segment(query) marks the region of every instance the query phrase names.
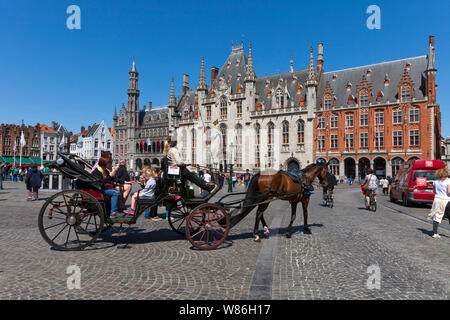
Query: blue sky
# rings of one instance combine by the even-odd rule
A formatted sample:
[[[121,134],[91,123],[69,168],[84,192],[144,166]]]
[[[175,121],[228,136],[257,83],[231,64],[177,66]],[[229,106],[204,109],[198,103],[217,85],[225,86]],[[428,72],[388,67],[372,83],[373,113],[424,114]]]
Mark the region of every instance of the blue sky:
[[[76,133],[82,125],[87,126],[104,119],[111,126],[114,107],[127,102],[128,75],[134,55],[139,73],[140,107],[152,100],[153,107],[168,104],[171,77],[175,78],[176,94],[180,95],[183,73],[190,74],[190,87],[197,86],[202,53],[205,55],[207,79],[209,84],[211,65],[221,67],[230,53],[232,41],[239,42],[243,39],[247,51],[248,41],[252,41],[256,75],[262,75],[288,71],[291,52],[294,57],[294,68],[299,69],[307,66],[311,44],[317,52],[317,42],[324,42],[325,71],[329,71],[427,54],[428,35],[435,34],[438,95],[442,113],[442,136],[450,136],[450,89],[450,4],[447,0],[379,1],[372,0],[336,1],[139,1],[111,0],[107,1],[63,0],[54,1],[17,0],[0,2],[0,123],[19,123],[23,119],[25,124],[48,123],[55,119]],[[77,4],[81,10],[81,30],[69,30],[66,26],[67,6]],[[373,3],[381,8],[381,30],[368,30],[366,8]]]

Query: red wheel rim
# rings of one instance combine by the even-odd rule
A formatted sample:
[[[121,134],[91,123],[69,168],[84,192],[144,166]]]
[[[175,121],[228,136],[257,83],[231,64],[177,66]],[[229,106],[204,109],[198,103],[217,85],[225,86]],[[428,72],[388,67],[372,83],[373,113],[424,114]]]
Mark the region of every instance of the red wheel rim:
[[[194,209],[187,220],[186,229],[186,233],[187,237],[193,246],[201,250],[205,250],[217,248],[227,237],[229,230],[229,219],[227,213],[220,206],[211,204],[204,204]]]

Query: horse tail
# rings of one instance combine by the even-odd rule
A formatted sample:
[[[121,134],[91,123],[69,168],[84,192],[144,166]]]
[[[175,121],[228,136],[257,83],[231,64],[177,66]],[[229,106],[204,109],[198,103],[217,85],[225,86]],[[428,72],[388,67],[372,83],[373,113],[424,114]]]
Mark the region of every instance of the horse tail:
[[[259,188],[258,187],[258,183],[260,175],[261,174],[257,173],[251,179],[248,186],[244,201],[243,202],[243,206],[240,213],[230,219],[230,225],[231,227],[235,225],[251,212],[258,204],[261,198],[258,195]]]

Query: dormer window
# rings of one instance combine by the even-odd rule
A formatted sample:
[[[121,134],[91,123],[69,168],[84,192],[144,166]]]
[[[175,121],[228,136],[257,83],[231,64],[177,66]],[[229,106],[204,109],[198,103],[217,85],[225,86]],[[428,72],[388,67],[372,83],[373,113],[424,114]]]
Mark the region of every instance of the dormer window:
[[[352,86],[352,85],[349,81],[347,84],[346,90],[347,88],[347,91],[350,91]]]
[[[237,75],[237,80],[240,80],[241,74],[239,72]]]
[[[390,79],[389,79],[387,74],[386,73],[385,78],[384,85],[386,86],[390,85],[389,84]]]
[[[380,90],[377,95],[376,100],[378,102],[382,102],[383,100],[383,96],[384,98],[383,92]]]
[[[337,75],[335,74],[333,74],[332,79],[332,81],[335,81],[337,79]]]
[[[297,94],[300,94],[302,89],[302,87],[299,83],[297,86]]]
[[[401,101],[403,102],[407,102],[411,101],[411,91],[409,87],[403,87],[401,91]]]
[[[409,71],[411,66],[410,63],[406,63],[405,68],[408,72]]]
[[[281,89],[278,89],[276,93],[276,102],[279,108],[284,108],[284,95]]]
[[[269,86],[270,82],[269,80],[266,80],[265,85],[267,88]]]
[[[348,97],[347,102],[348,105],[352,105],[354,103],[354,99],[353,95],[350,94]]]
[[[300,99],[300,103],[299,101],[300,107],[303,107],[305,103],[305,101],[304,96],[301,96]]]
[[[360,106],[363,107],[368,106],[369,104],[369,100],[368,93],[366,92],[362,92],[360,95]]]
[[[330,97],[328,96],[327,96],[324,101],[324,110],[330,110],[332,107],[332,101]]]
[[[230,68],[231,64],[230,60],[229,62],[228,60],[227,67],[228,68]]]
[[[372,72],[371,68],[370,70],[369,68],[366,73],[367,76],[370,76]]]
[[[267,97],[271,97],[271,91],[269,88],[267,91]]]
[[[239,66],[240,62],[240,61],[238,58],[236,61],[236,66]]]
[[[294,75],[292,78],[292,82],[295,83],[297,81],[297,77]]]

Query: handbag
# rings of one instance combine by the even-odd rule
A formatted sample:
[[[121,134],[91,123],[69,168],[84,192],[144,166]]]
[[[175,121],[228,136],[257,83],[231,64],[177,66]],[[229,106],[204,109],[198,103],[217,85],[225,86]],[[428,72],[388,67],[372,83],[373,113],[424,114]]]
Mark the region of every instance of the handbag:
[[[365,181],[364,185],[362,185],[361,189],[366,192],[367,190],[368,192],[369,184],[371,178],[372,177],[368,178],[366,182]]]

